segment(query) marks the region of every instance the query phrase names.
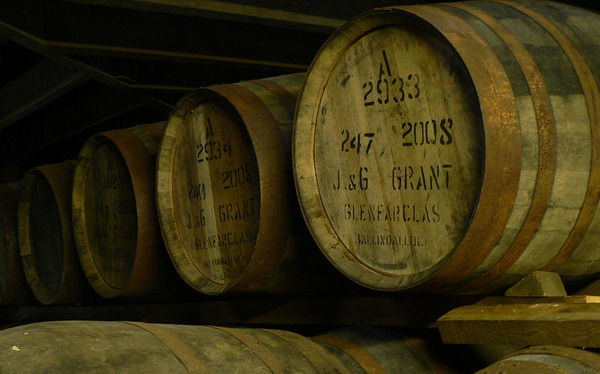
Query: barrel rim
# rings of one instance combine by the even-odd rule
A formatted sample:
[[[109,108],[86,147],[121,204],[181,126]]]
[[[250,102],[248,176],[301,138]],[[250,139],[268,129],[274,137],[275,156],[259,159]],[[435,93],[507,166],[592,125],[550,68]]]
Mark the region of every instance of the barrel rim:
[[[276,219],[271,212],[278,207],[284,207],[289,203],[282,192],[286,183],[285,178],[285,157],[277,157],[285,153],[285,148],[276,122],[264,103],[246,88],[232,84],[202,88],[187,95],[178,102],[168,118],[166,130],[158,151],[156,195],[162,234],[169,254],[178,272],[189,285],[204,294],[219,294],[229,290],[256,291],[268,281],[269,269],[274,269],[278,264],[290,229],[285,221]],[[260,203],[258,232],[248,264],[238,277],[227,283],[220,284],[204,276],[194,262],[180,239],[180,232],[174,212],[172,181],[173,173],[174,149],[179,131],[183,128],[185,119],[196,107],[212,99],[216,99],[224,102],[231,107],[245,125],[244,129],[249,135],[258,166]],[[273,242],[275,248],[280,248],[279,253],[270,253],[268,248]],[[247,101],[251,99],[255,101],[252,105],[259,105],[252,109]],[[266,153],[257,151],[257,147],[270,150]],[[277,131],[278,136],[270,136],[273,130]]]
[[[152,235],[152,224],[155,213],[155,209],[146,206],[155,202],[153,192],[144,199],[146,185],[154,187],[153,179],[150,181],[145,174],[155,171],[150,152],[136,134],[126,129],[117,129],[96,134],[89,138],[81,148],[74,174],[72,198],[74,237],[79,258],[85,275],[92,288],[101,296],[106,298],[143,296],[151,289],[157,275],[157,263],[160,252],[153,243],[160,238],[152,238],[158,234]],[[91,161],[100,146],[108,143],[115,147],[128,172],[128,178],[133,190],[136,209],[136,244],[135,253],[127,279],[121,287],[111,285],[103,276],[92,253],[86,225],[85,201],[88,178],[88,174],[91,167]],[[147,131],[141,127],[141,131]]]
[[[513,145],[520,145],[520,140],[515,138],[507,142],[515,152],[506,152],[502,145],[495,145],[490,140],[493,134],[498,134],[502,126],[517,125],[516,118],[500,118],[501,108],[514,107],[514,95],[509,94],[504,97],[494,89],[487,93],[485,88],[490,84],[478,86],[472,73],[475,68],[485,65],[472,59],[467,61],[445,33],[437,28],[427,13],[432,6],[411,6],[377,9],[356,18],[337,30],[325,43],[311,64],[297,107],[294,130],[294,172],[297,192],[304,217],[321,250],[333,265],[357,283],[369,288],[381,290],[399,290],[417,286],[421,290],[438,292],[445,287],[441,284],[457,275],[456,256],[472,258],[465,249],[478,247],[479,243],[475,239],[476,231],[487,230],[483,222],[494,228],[494,237],[487,241],[486,246],[494,245],[501,234],[501,225],[507,221],[518,189],[518,175],[506,170],[502,170],[489,158],[488,153],[497,156],[501,154],[515,164],[520,165],[520,148]],[[478,199],[474,207],[470,222],[457,245],[446,255],[444,259],[420,274],[398,275],[383,274],[372,270],[360,263],[341,241],[327,217],[323,202],[313,191],[318,191],[314,161],[315,134],[318,103],[335,61],[353,43],[376,27],[392,27],[396,24],[405,24],[412,21],[431,31],[454,51],[457,61],[462,62],[472,81],[482,118],[484,149],[483,175]],[[474,267],[484,260],[480,251],[475,250]],[[486,69],[480,69],[478,80],[486,82],[492,78],[485,75]],[[496,112],[480,104],[487,101],[497,103]],[[483,219],[485,209],[492,212],[495,219]],[[481,204],[482,199],[491,202],[494,208],[488,208]],[[499,205],[497,195],[503,195],[504,205]],[[455,19],[466,28],[471,27],[459,19]],[[508,92],[506,85],[500,85],[499,89]],[[471,227],[474,223],[479,226],[475,229]],[[519,134],[518,127],[514,133]]]
[[[38,301],[46,305],[72,302],[78,300],[84,292],[83,277],[77,256],[72,233],[71,204],[68,197],[61,193],[68,191],[71,187],[71,179],[64,176],[71,174],[74,166],[74,161],[70,160],[61,163],[44,165],[32,168],[25,175],[23,182],[24,190],[19,199],[17,210],[17,221],[19,249],[26,280],[33,294]],[[33,253],[30,240],[30,204],[31,194],[27,187],[31,180],[37,177],[43,177],[48,181],[56,204],[62,231],[61,232],[63,247],[63,257],[60,282],[55,293],[51,293],[46,285],[42,284],[33,262],[24,260],[28,257],[32,257]]]

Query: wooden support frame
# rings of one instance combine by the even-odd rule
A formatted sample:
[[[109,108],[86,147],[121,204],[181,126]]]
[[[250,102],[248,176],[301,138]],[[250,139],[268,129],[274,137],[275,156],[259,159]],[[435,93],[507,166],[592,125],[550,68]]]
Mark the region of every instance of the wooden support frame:
[[[483,299],[472,305],[463,306],[452,310],[437,320],[437,326],[444,342],[450,344],[518,345],[552,345],[600,348],[600,296],[586,295],[563,296],[564,288],[557,274],[548,273],[544,274],[534,274],[517,283],[507,294],[515,297],[490,297]]]

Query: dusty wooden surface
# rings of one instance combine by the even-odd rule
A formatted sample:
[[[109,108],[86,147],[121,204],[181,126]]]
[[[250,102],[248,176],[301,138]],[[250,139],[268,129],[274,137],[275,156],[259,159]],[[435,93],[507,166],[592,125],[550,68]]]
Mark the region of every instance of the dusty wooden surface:
[[[280,330],[266,329],[231,328],[214,326],[192,326],[142,323],[138,322],[59,321],[22,326],[2,331],[0,335],[2,369],[14,372],[51,372],[68,371],[89,372],[94,371],[131,373],[150,372],[193,373],[228,373],[241,372],[264,373],[290,373],[296,371],[306,373],[322,373],[334,370],[338,373],[351,373],[336,358],[319,345],[309,339],[294,333]]]
[[[412,287],[421,292],[487,293],[505,289],[535,270],[556,271],[568,281],[579,280],[597,274],[599,217],[597,210],[600,182],[597,125],[600,121],[600,66],[592,53],[600,44],[593,26],[599,22],[597,14],[558,4],[499,1],[486,3],[453,3],[377,10],[357,18],[340,28],[319,52],[309,72],[299,100],[294,138],[296,183],[305,217],[323,252],[345,274],[367,287],[392,290]]]
[[[510,297],[566,297],[567,293],[560,277],[557,273],[552,272],[534,271],[534,272],[521,280],[511,287],[505,292],[505,296]]]
[[[179,273],[194,288],[207,294],[216,294],[231,290],[268,292],[299,288],[313,278],[300,274],[306,265],[318,268],[320,254],[310,239],[300,218],[294,195],[290,153],[291,129],[295,100],[303,80],[303,75],[295,74],[206,88],[183,98],[171,116],[158,155],[157,193],[160,222],[167,247]]]
[[[460,307],[451,311],[436,321],[443,340],[447,344],[554,345],[581,347],[600,347],[600,304],[596,302],[589,303],[575,302],[537,302],[533,300],[529,302],[506,303],[497,305],[478,304]]]

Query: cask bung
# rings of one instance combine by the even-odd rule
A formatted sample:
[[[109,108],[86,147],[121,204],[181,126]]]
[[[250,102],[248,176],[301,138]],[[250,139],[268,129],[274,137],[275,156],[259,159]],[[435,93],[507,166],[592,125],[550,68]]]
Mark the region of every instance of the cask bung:
[[[17,208],[18,194],[21,189],[18,183],[8,183],[0,185],[0,305],[14,305],[21,304],[33,299],[25,279],[19,251],[17,235]]]
[[[311,242],[301,218],[294,194],[290,150],[293,116],[296,99],[304,76],[295,74],[227,85],[214,86],[202,89],[183,98],[172,112],[158,153],[157,194],[160,224],[168,251],[176,268],[184,280],[197,290],[207,294],[218,294],[229,290],[239,292],[273,292],[286,291],[310,280],[308,276],[292,279],[299,269],[303,268],[298,261],[313,261]],[[316,256],[315,267],[319,260],[318,249],[314,248]]]
[[[44,304],[62,304],[80,302],[87,291],[87,283],[83,275],[75,247],[72,229],[71,204],[71,194],[73,178],[74,161],[67,161],[57,164],[51,164],[35,167],[27,172],[23,181],[24,190],[18,202],[17,217],[18,243],[23,267],[28,284],[36,299]]]
[[[504,373],[508,374],[527,373],[533,373],[546,374],[555,373],[592,374],[600,372],[600,356],[596,353],[591,352],[580,349],[555,346],[536,346],[527,348],[510,355],[486,368],[479,371],[475,374],[489,374]]]
[[[0,360],[4,372],[40,372],[47,373],[72,372],[167,373],[341,373],[351,374],[336,358],[310,339],[291,332],[269,329],[230,328],[211,326],[195,326],[156,324],[136,322],[58,321],[31,324],[0,331]]]
[[[155,195],[155,180],[156,154],[164,129],[164,123],[137,126],[127,129],[118,129],[97,134],[88,139],[81,149],[75,171],[73,187],[73,218],[74,235],[78,253],[85,274],[90,284],[99,295],[106,298],[121,297],[142,297],[152,290],[167,265],[171,266],[162,241],[156,210]]]
[[[378,9],[355,18],[333,34],[313,61],[299,98],[294,131],[294,167],[299,198],[306,221],[319,246],[332,263],[354,281],[373,289],[473,293],[494,292],[508,287],[535,270],[556,271],[569,283],[591,278],[600,272],[600,214],[597,209],[600,192],[599,146],[600,98],[600,63],[595,53],[600,45],[599,15],[573,7],[544,1],[478,1]]]

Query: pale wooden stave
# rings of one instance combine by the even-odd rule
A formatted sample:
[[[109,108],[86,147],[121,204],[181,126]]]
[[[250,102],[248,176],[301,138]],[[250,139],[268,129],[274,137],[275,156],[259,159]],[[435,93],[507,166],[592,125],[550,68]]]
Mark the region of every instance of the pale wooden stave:
[[[290,75],[234,84],[208,87],[183,98],[170,116],[158,157],[157,194],[160,221],[165,243],[177,270],[187,283],[203,293],[216,294],[231,290],[240,292],[255,291],[265,292],[278,291],[294,285],[289,282],[290,274],[283,274],[281,270],[297,256],[291,254],[299,251],[293,198],[293,180],[291,175],[289,143],[286,147],[285,134],[291,134],[293,115],[290,111],[303,79],[303,75]],[[230,182],[229,188],[224,188],[224,182]],[[204,148],[209,144],[211,154]],[[239,181],[240,174],[244,179],[244,184]],[[233,184],[232,173],[237,173]]]
[[[16,372],[54,372],[69,370],[82,372],[91,371],[116,372],[225,373],[295,373],[351,373],[336,358],[310,339],[291,332],[269,329],[231,328],[212,326],[197,326],[154,324],[138,322],[60,321],[31,324],[5,330],[0,336],[0,345],[3,349],[0,355],[5,370]],[[21,350],[16,353],[14,346]]]
[[[600,357],[596,353],[585,351],[580,349],[554,346],[534,346],[517,352],[510,355],[484,369],[480,370],[475,374],[493,374],[500,373],[513,374],[527,372],[533,372],[542,374],[559,373],[564,373],[591,374],[600,372]]]
[[[155,180],[156,152],[165,127],[163,123],[143,125],[100,133],[89,138],[81,149],[75,171],[73,187],[73,205],[74,235],[80,260],[89,283],[99,295],[106,298],[123,297],[142,297],[156,290],[157,284],[164,279],[161,275],[170,264],[163,245],[157,218],[154,188]]]
[[[534,37],[523,32],[527,24],[513,34],[503,18],[494,19],[493,8],[504,7],[507,13],[515,4],[508,5],[473,2],[430,6],[401,7],[375,11],[354,20],[341,29],[326,43],[312,65],[299,101],[295,133],[295,164],[296,182],[305,217],[322,250],[343,273],[364,286],[380,289],[395,290],[418,286],[415,291],[440,292],[490,292],[509,285],[536,269],[558,270],[566,278],[580,280],[597,275],[598,251],[590,247],[597,237],[593,215],[597,204],[598,179],[597,174],[597,133],[586,117],[595,118],[597,99],[594,77],[599,71],[582,41],[577,47],[584,58],[577,56],[577,48],[562,48],[566,42],[554,47],[556,54],[566,61],[577,60],[575,73],[554,69],[557,75],[574,78],[572,82],[584,81],[584,90],[576,97],[555,95],[558,79],[549,79],[549,71],[557,64],[539,68],[535,65],[544,55],[528,55],[528,47],[519,38]],[[418,263],[420,257],[429,256],[432,249],[414,245],[405,252],[394,252],[383,244],[358,254],[348,247],[345,222],[335,224],[335,215],[341,216],[330,204],[332,191],[323,191],[328,172],[319,171],[319,165],[330,163],[329,167],[336,168],[340,162],[330,162],[331,153],[321,162],[313,150],[334,136],[318,129],[328,123],[322,112],[323,102],[328,103],[327,85],[352,86],[353,74],[337,77],[335,71],[345,72],[341,62],[354,44],[379,30],[404,29],[409,27],[451,44],[455,58],[463,61],[478,96],[471,104],[480,106],[485,136],[485,153],[482,182],[478,191],[469,190],[477,203],[463,213],[471,221],[460,230],[454,245],[447,245],[429,269],[409,268],[403,274],[398,262],[378,267],[368,257],[373,251],[388,252],[404,261],[407,257]],[[362,113],[343,117],[333,116],[335,122],[348,123],[354,133],[369,131],[361,128],[366,122],[373,131],[381,121],[389,127],[399,121],[392,113],[385,121],[356,107],[364,97],[355,93],[355,98],[337,106],[337,114],[353,110]],[[377,185],[384,186],[389,175],[390,156],[386,155],[369,164],[365,159],[345,161],[355,169],[366,167],[379,173],[381,181],[369,180]],[[385,44],[390,56],[395,45],[415,43],[409,38],[385,42],[371,39],[362,42],[379,54]],[[573,164],[571,141],[584,141],[586,137],[594,139],[579,154],[591,162],[591,167],[584,162]],[[425,53],[417,49],[397,66],[392,61],[390,70],[406,68]],[[388,231],[399,236],[418,231],[418,225],[408,225],[404,228],[388,224]],[[386,190],[367,196],[367,201],[385,198],[392,201],[392,194]],[[387,65],[381,62],[366,73],[388,75]],[[577,127],[567,123],[566,117],[580,112],[584,109]],[[354,55],[359,65],[370,58],[367,52],[359,50]],[[424,239],[443,244],[434,227]],[[365,224],[362,230],[375,236],[385,232],[372,226]],[[579,17],[586,14],[586,26],[597,16],[571,9]],[[547,26],[545,39],[553,39],[558,32]],[[403,160],[415,158],[397,145]],[[562,237],[551,240],[556,227],[561,227]],[[586,250],[574,250],[583,236]],[[558,26],[567,29],[571,36],[578,32],[567,24]],[[511,21],[530,22],[524,14]],[[560,210],[566,203],[570,210],[562,215]],[[568,188],[577,188],[577,195],[569,195]],[[439,97],[448,96],[448,92],[439,90]],[[467,148],[461,152],[483,152]],[[587,136],[581,128],[588,123]],[[597,37],[591,38],[589,44],[597,43]],[[575,167],[579,174],[572,173],[570,167]],[[429,193],[426,201],[437,196]],[[413,117],[419,115],[413,107]],[[567,260],[573,252],[572,263]],[[554,119],[552,110],[559,113]],[[479,180],[474,172],[472,180]],[[501,42],[492,40],[490,34]]]
[[[72,230],[71,195],[73,172],[75,161],[66,161],[61,163],[39,166],[27,172],[23,181],[24,191],[19,200],[17,211],[17,224],[19,248],[24,271],[28,284],[36,299],[43,304],[64,304],[82,301],[89,290],[77,256]]]

